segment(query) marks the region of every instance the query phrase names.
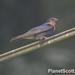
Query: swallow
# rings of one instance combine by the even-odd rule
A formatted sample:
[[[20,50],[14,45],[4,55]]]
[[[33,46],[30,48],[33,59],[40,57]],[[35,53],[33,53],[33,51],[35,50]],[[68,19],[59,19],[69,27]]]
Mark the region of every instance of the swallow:
[[[56,28],[56,23],[57,25],[58,18],[52,17],[50,18],[44,23],[38,26],[33,28],[22,34],[18,36],[11,38],[10,41],[11,42],[15,40],[24,39],[32,39],[39,40],[43,40],[47,38],[53,34]]]

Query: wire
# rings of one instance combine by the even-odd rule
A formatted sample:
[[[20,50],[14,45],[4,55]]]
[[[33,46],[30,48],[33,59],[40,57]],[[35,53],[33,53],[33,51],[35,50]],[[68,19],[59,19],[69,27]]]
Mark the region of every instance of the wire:
[[[75,27],[70,29],[57,34],[50,37],[45,41],[41,44],[40,41],[37,41],[32,43],[25,46],[23,46],[19,48],[9,51],[0,55],[0,62],[10,59],[11,59],[17,56],[31,52],[38,49],[39,48],[43,47],[50,44],[63,40],[64,40],[71,37],[75,35]]]

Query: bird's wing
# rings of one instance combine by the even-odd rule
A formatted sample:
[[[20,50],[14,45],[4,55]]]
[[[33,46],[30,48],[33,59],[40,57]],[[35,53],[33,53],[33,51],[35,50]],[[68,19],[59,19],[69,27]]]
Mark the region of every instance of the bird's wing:
[[[32,29],[25,33],[28,35],[32,35],[40,33],[51,29],[53,27],[46,24],[42,24],[44,25],[41,25],[37,27],[32,28]]]

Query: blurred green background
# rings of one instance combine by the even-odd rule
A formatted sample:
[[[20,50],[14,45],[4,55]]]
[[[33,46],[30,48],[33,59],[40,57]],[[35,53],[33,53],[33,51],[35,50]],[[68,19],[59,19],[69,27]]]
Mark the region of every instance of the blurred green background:
[[[67,29],[69,29],[73,27],[75,27],[75,0],[0,0],[0,52],[3,53],[9,51],[14,48],[19,47],[23,45],[25,45],[26,41],[24,40],[16,41],[12,43],[9,42],[9,41],[11,38],[21,34],[36,26],[37,26],[45,22],[48,18],[52,17],[56,17],[59,18],[59,21],[57,25],[55,33],[58,33]],[[48,75],[47,70],[49,67],[54,68],[75,68],[75,49],[75,37],[73,37],[68,39],[67,39],[63,41],[45,47],[30,53],[26,54],[27,55],[22,55],[13,59],[9,60],[10,61],[5,61],[0,63],[0,75]]]

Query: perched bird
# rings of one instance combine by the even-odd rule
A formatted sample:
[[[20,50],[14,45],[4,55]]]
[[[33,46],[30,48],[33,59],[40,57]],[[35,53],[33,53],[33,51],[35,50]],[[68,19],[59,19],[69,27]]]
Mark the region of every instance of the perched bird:
[[[11,42],[15,40],[24,39],[32,39],[41,40],[45,39],[53,34],[56,28],[56,22],[59,20],[57,18],[53,17],[51,18],[50,18],[46,21],[48,22],[44,22],[46,23],[40,25],[40,26],[35,27],[31,29],[25,33],[21,35],[15,37],[10,40]]]

